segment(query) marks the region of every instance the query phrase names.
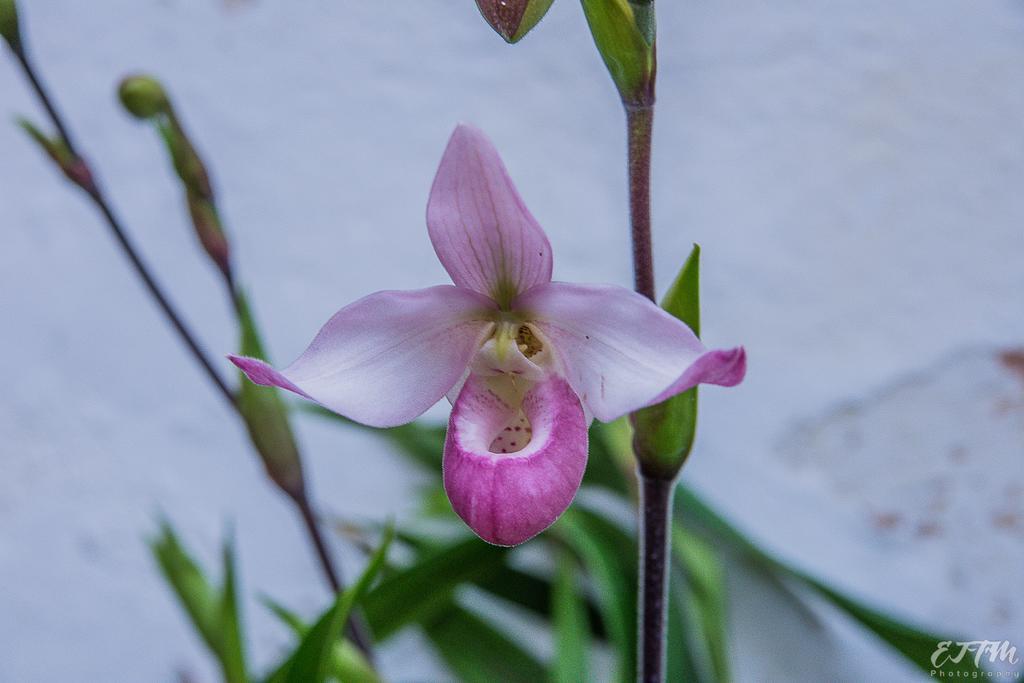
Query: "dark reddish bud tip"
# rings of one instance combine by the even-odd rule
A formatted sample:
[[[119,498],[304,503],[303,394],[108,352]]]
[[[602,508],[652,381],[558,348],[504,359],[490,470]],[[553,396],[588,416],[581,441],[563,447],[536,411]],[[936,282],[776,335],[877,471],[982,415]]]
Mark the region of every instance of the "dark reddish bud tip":
[[[477,5],[484,18],[503,39],[510,43],[515,43],[528,33],[540,20],[548,10],[553,0],[476,0]]]
[[[92,193],[96,188],[91,170],[84,160],[77,157],[62,166],[65,175],[73,182],[87,192]]]
[[[210,201],[189,191],[188,202],[189,211],[198,238],[203,248],[211,259],[226,277],[231,278],[230,253],[229,243],[223,229],[214,204]]]

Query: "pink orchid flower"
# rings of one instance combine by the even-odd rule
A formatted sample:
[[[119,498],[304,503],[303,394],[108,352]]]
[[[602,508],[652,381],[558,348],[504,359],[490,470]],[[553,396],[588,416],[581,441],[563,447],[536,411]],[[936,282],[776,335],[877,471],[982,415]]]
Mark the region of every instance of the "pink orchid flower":
[[[707,350],[688,327],[639,294],[620,287],[552,282],[552,255],[548,238],[523,203],[493,145],[479,129],[460,124],[451,136],[432,187],[427,208],[427,226],[436,254],[455,283],[418,290],[377,292],[341,309],[323,327],[297,361],[280,372],[258,359],[230,356],[254,383],[285,388],[355,421],[375,427],[397,426],[415,419],[445,395],[453,402],[443,459],[445,489],[456,513],[485,541],[503,546],[522,543],[550,526],[570,504],[582,480],[588,454],[588,425],[593,417],[607,422],[703,383],[731,386],[740,382],[746,370],[744,349]]]

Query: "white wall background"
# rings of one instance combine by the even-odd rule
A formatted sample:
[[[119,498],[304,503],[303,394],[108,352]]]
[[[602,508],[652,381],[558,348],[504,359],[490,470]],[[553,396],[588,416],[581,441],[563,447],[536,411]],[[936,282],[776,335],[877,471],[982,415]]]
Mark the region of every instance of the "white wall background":
[[[705,391],[700,447],[685,476],[774,549],[846,588],[936,627],[996,640],[1024,635],[1019,578],[1024,562],[1024,387],[992,354],[1024,339],[1024,4],[1007,0],[876,0],[749,2],[662,2],[654,191],[658,280],[663,289],[695,240],[704,246],[705,339],[714,344],[746,343],[751,371],[742,389]],[[471,120],[489,131],[555,248],[557,279],[629,283],[621,113],[574,1],[560,0],[534,34],[510,49],[486,28],[469,0],[371,2],[166,0],[21,0],[31,49],[133,234],[211,350],[232,350],[234,333],[213,273],[195,249],[177,191],[154,135],[122,115],[113,96],[116,80],[130,70],[149,70],[168,82],[188,126],[213,166],[243,279],[249,284],[276,359],[290,360],[337,307],[375,289],[424,287],[446,278],[430,249],[423,220],[427,190],[448,133],[457,120]],[[0,681],[167,681],[182,666],[212,681],[212,672],[155,571],[143,542],[161,509],[208,561],[228,523],[236,529],[248,597],[264,592],[313,612],[327,597],[289,506],[265,484],[237,425],[145,297],[90,206],[64,184],[17,129],[0,125],[0,534]],[[815,626],[780,607],[771,587],[737,569],[734,652],[740,680],[915,680],[918,675],[840,619]],[[371,438],[308,421],[300,426],[317,498],[331,512],[347,515],[409,514],[412,474]],[[386,672],[399,681],[445,679],[412,636],[385,655]],[[11,59],[0,60],[0,115],[40,115]],[[250,599],[251,644],[266,662],[287,635]]]

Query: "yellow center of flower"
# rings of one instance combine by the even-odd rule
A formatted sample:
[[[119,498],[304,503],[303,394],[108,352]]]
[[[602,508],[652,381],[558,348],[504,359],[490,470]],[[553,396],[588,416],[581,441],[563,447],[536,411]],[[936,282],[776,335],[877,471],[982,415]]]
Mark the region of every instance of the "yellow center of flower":
[[[516,342],[519,349],[528,359],[543,351],[543,344],[540,342],[527,325],[520,325],[517,331],[516,338]]]

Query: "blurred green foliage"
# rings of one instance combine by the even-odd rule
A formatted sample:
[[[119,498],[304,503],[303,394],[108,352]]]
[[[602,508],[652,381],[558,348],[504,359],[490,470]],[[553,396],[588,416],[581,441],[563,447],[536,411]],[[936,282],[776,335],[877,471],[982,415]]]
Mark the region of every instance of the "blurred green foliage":
[[[633,681],[636,652],[636,544],[632,474],[628,451],[629,426],[622,422],[592,427],[590,464],[581,497],[553,527],[525,546],[511,549],[488,545],[469,533],[448,506],[437,503],[444,498],[441,476],[443,427],[421,423],[377,432],[394,446],[395,452],[430,475],[420,492],[423,514],[393,534],[405,562],[389,561],[385,555],[392,531],[368,524],[358,528],[366,540],[384,534],[362,577],[309,626],[285,606],[266,601],[300,641],[268,678],[239,678],[245,667],[234,582],[233,552],[224,549],[224,587],[216,589],[185,551],[167,524],[151,547],[198,634],[221,665],[225,681],[251,680],[278,683],[302,652],[303,669],[316,680],[374,682],[382,680],[348,641],[340,639],[340,628],[353,606],[361,608],[380,645],[407,627],[421,630],[440,658],[460,680],[472,683],[593,680],[587,674],[612,659],[611,681]],[[680,484],[675,498],[669,617],[668,680],[719,683],[731,680],[726,563],[736,558],[794,589],[784,593],[796,601],[805,593],[815,593],[926,672],[937,643],[957,638],[921,629],[860,600],[769,553],[713,509],[691,489]],[[532,639],[509,625],[509,615],[540,625]],[[943,669],[971,675],[974,663],[965,658],[958,664],[948,663]],[[594,505],[588,502],[600,490],[622,504]],[[553,644],[549,656],[535,643],[538,631]],[[345,419],[313,408],[307,411],[351,426]],[[491,596],[488,601],[465,600],[467,590]]]

